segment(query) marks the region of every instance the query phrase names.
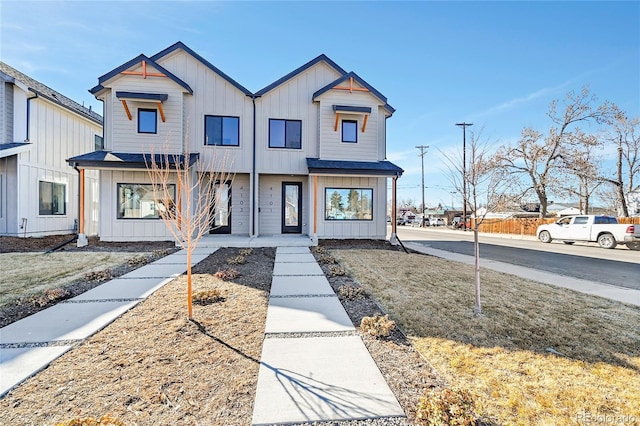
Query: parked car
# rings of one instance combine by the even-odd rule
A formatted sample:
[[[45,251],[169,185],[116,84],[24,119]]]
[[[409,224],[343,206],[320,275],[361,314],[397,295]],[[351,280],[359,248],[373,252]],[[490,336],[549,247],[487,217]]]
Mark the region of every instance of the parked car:
[[[430,225],[433,226],[445,226],[445,222],[443,218],[432,218],[430,221]]]
[[[461,216],[456,216],[453,218],[452,227],[455,229],[462,229],[464,228],[464,224]],[[469,217],[467,217],[466,222],[466,229],[470,229],[471,227],[471,222]]]
[[[593,215],[576,215],[574,216],[567,216],[551,224],[540,225],[537,229],[536,234],[539,240],[544,243],[549,243],[553,240],[560,240],[567,244],[572,244],[577,241],[582,241],[597,242],[601,248],[611,249],[615,248],[617,244],[626,244],[628,248],[635,250],[640,250],[640,225],[634,225],[618,224],[616,217]]]

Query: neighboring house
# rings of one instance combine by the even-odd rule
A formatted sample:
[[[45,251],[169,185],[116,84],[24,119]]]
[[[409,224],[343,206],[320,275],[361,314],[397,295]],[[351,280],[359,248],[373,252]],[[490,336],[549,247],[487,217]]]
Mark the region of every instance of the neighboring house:
[[[353,72],[347,72],[326,56],[321,55],[254,94],[179,41],[153,56],[141,55],[99,77],[97,86],[89,91],[104,103],[105,127],[105,149],[69,158],[68,162],[79,169],[100,170],[100,238],[107,241],[162,240],[173,238],[154,210],[146,164],[152,152],[189,153],[197,171],[214,156],[227,156],[235,177],[223,195],[224,202],[215,215],[210,232],[252,236],[283,234],[304,234],[316,238],[386,238],[387,179],[391,178],[395,195],[395,183],[403,170],[386,160],[386,120],[395,112],[384,96]]]
[[[72,233],[77,231],[78,224],[84,222],[87,234],[98,234],[98,171],[87,173],[86,180],[83,220],[79,221],[79,173],[64,160],[70,157],[95,149],[102,139],[102,117],[59,93],[0,61],[0,235],[25,237]]]

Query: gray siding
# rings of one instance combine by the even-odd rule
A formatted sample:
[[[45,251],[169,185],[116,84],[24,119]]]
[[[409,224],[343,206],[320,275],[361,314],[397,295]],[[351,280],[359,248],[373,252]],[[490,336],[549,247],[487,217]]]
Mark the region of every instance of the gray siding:
[[[309,213],[308,195],[308,184],[306,176],[259,175],[259,196],[258,205],[260,210],[258,214],[259,228],[259,235],[269,235],[280,234],[282,231],[282,186],[283,182],[302,182],[301,214],[302,226],[302,234],[308,234],[309,230],[308,211]]]

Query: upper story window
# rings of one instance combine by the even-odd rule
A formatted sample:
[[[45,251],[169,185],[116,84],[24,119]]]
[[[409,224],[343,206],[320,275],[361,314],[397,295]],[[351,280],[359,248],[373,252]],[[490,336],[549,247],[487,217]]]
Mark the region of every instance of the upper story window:
[[[95,136],[94,134],[94,147],[95,151],[99,151],[104,149],[104,140],[102,136],[96,134]]]
[[[206,115],[205,118],[205,137],[204,144],[206,145],[223,146],[239,146],[239,117],[214,116]]]
[[[157,134],[157,109],[144,109],[140,108],[138,111],[138,133],[142,133]]]
[[[357,143],[357,133],[358,122],[354,120],[342,120],[342,142],[353,143]]]
[[[65,184],[42,181],[39,181],[39,215],[66,215],[66,186]]]
[[[280,148],[301,149],[301,134],[302,120],[269,119],[269,148]]]

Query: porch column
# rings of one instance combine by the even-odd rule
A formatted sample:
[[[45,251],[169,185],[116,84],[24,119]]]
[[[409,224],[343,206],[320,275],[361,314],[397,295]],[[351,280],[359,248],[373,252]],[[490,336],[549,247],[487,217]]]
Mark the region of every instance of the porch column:
[[[396,199],[397,181],[398,177],[396,176],[392,178],[392,201],[391,208],[392,206],[391,215],[391,227],[392,227],[390,239],[390,243],[397,244],[397,217],[396,219],[397,211],[397,203]]]
[[[312,240],[315,245],[317,245],[318,241],[317,229],[318,203],[318,176],[314,174],[313,179],[313,233]]]
[[[79,169],[79,196],[78,219],[78,228],[77,247],[83,247],[89,244],[85,232],[85,169]]]

